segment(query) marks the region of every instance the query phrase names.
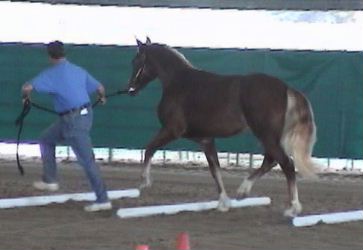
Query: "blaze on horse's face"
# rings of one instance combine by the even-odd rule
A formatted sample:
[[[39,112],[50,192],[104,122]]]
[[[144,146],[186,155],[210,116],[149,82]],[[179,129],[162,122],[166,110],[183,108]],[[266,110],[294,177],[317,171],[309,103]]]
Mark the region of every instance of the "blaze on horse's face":
[[[147,53],[147,46],[151,44],[150,40],[148,37],[147,40],[145,44],[144,44],[138,40],[137,39],[138,51],[136,55],[132,61],[132,66],[133,68],[131,77],[128,86],[128,91],[130,95],[136,95],[138,91],[145,87],[147,84],[156,78],[156,74],[150,64],[150,60],[148,60]]]

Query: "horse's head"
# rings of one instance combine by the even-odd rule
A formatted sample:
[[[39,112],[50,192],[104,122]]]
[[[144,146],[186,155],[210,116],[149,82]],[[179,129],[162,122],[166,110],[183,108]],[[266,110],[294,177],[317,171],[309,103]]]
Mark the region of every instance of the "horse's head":
[[[143,43],[136,39],[138,48],[136,56],[132,59],[132,68],[133,66],[132,74],[128,86],[128,90],[130,95],[135,95],[140,90],[144,87],[150,82],[155,79],[157,75],[150,62],[150,60],[147,55],[147,47],[151,45],[151,40],[147,37],[146,43]]]

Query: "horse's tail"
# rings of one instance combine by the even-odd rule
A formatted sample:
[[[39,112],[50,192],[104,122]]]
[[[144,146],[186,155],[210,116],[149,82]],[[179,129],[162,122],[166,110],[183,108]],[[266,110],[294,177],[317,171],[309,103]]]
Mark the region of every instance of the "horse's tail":
[[[312,178],[317,178],[316,173],[318,169],[318,165],[312,161],[311,155],[316,139],[316,128],[313,114],[311,106],[308,100],[299,92],[292,89],[287,89],[287,104],[284,127],[281,139],[281,143],[286,153],[293,157],[294,163],[297,169],[302,176]]]

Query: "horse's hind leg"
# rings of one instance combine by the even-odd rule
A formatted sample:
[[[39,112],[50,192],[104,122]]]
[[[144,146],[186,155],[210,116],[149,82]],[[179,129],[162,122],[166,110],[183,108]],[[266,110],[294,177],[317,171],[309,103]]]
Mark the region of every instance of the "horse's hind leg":
[[[243,197],[241,198],[248,196],[255,181],[257,180],[270,170],[277,164],[271,156],[267,154],[265,154],[261,167],[255,170],[246,178],[244,180],[241,184],[237,191],[238,196]]]
[[[214,139],[213,139],[207,138],[209,139],[204,139],[198,140],[204,152],[208,162],[210,171],[217,185],[219,196],[218,210],[223,211],[228,211],[231,203],[229,198],[225,190],[225,189],[220,171],[220,164],[219,162],[217,153],[214,142]]]
[[[142,175],[143,180],[140,186],[140,189],[151,186],[152,182],[150,175],[151,164],[151,160],[155,152],[161,147],[167,144],[175,139],[175,136],[169,131],[165,129],[161,129],[157,135],[153,138],[151,142],[147,145],[144,156],[144,169]]]
[[[293,161],[289,158],[288,164],[283,167],[282,168],[283,171],[287,179],[288,190],[289,196],[290,207],[284,211],[284,215],[288,217],[294,217],[298,215],[302,210],[302,206],[299,200],[298,195],[298,190],[297,186],[296,181],[295,169]]]
[[[284,215],[290,217],[294,217],[298,215],[302,211],[302,207],[298,197],[298,189],[296,184],[296,180],[295,169],[293,161],[287,155],[280,145],[277,144],[273,147],[269,147],[269,152],[274,159],[278,162],[281,167],[283,172],[285,175],[287,180],[289,199],[289,208],[285,210]]]

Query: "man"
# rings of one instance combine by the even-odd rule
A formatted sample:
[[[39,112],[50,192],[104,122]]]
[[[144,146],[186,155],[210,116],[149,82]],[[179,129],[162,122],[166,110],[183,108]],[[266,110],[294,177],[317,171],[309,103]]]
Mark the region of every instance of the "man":
[[[99,168],[96,164],[94,158],[91,140],[89,133],[92,126],[93,114],[89,96],[96,91],[102,104],[106,103],[105,90],[102,84],[95,79],[86,71],[80,67],[69,62],[65,57],[65,53],[63,43],[59,41],[55,41],[47,44],[47,50],[51,66],[43,71],[32,80],[24,84],[22,88],[23,102],[30,98],[30,94],[33,89],[38,92],[50,94],[53,98],[54,108],[59,115],[59,117],[49,128],[44,131],[39,140],[42,160],[43,164],[43,175],[41,181],[34,182],[33,186],[37,189],[48,191],[55,191],[59,189],[57,178],[57,169],[55,155],[55,148],[57,143],[64,142],[72,147],[79,163],[83,168],[89,180],[91,186],[96,195],[96,202],[92,204],[85,206],[85,211],[91,212],[111,209],[112,205],[108,198],[105,185],[101,177]]]

